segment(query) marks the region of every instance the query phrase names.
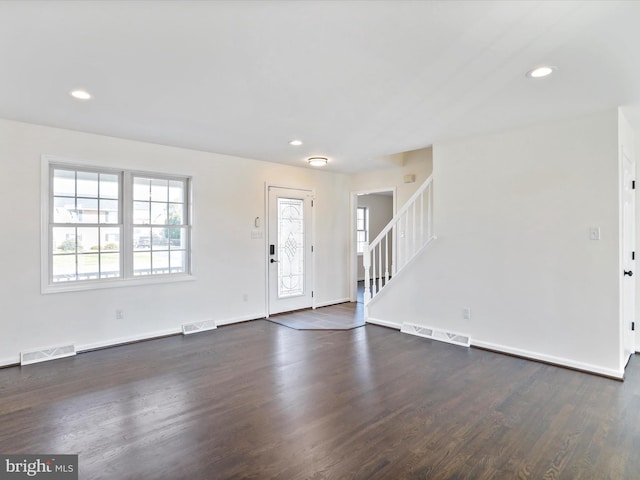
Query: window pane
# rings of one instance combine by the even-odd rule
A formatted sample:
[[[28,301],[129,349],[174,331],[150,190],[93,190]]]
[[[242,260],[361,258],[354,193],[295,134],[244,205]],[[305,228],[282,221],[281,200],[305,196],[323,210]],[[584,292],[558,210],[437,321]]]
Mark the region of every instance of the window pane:
[[[168,233],[168,229],[164,228],[152,228],[152,250],[167,250],[169,244]]]
[[[150,202],[143,202],[137,201],[139,202],[134,202],[133,221],[134,224],[150,224]]]
[[[186,229],[182,228],[168,228],[169,234],[169,242],[171,250],[186,249]]]
[[[119,176],[115,174],[99,174],[100,186],[100,198],[107,199],[119,199],[119,187],[118,189]]]
[[[108,223],[115,224],[119,223],[118,213],[119,205],[118,200],[106,200],[100,199],[99,203],[100,207],[99,218],[99,223]]]
[[[151,272],[151,252],[135,252],[134,255],[133,268],[133,272],[135,276],[144,275],[149,275]]]
[[[53,176],[53,195],[58,196],[75,196],[75,172],[66,170],[59,170],[55,169]]]
[[[119,253],[104,253],[100,255],[100,278],[115,278],[119,277],[120,266],[119,263]]]
[[[167,224],[167,203],[151,203],[151,224]]]
[[[357,211],[357,219],[360,220],[364,219],[364,209],[362,208],[358,208]]]
[[[152,264],[153,274],[164,274],[169,273],[169,252],[165,251],[158,252],[152,252]]]
[[[358,231],[357,234],[357,241],[360,242],[364,242],[366,239],[365,232],[363,231]]]
[[[75,198],[61,197],[54,197],[53,206],[53,223],[77,223],[77,214],[75,206]]]
[[[169,181],[169,202],[185,203],[184,192],[184,181],[175,181],[171,180],[173,181]]]
[[[146,178],[135,177],[133,182],[133,199],[136,200],[149,201],[150,197],[150,179]]]
[[[77,256],[78,280],[84,280],[95,279],[99,278],[99,254],[82,254]]]
[[[360,218],[358,219],[357,220],[357,230],[364,230],[364,218]]]
[[[98,197],[98,174],[90,172],[85,172],[77,171],[77,196],[96,198]]]
[[[151,179],[151,200],[155,202],[168,202],[168,180],[158,179]]]
[[[184,223],[184,204],[177,204],[173,203],[169,204],[168,219],[168,224],[175,225],[180,225]]]
[[[71,281],[76,280],[76,255],[54,255],[52,259],[52,282],[58,282]]]
[[[98,252],[100,247],[99,232],[99,228],[95,227],[86,227],[82,228],[77,228],[77,235],[78,251],[81,252],[83,251],[88,252]]]
[[[120,250],[120,228],[100,228],[100,246],[101,252],[116,252]]]
[[[186,252],[182,251],[171,251],[170,254],[170,259],[171,273],[184,273],[186,270]]]
[[[52,238],[53,244],[52,253],[56,254],[59,253],[74,253],[76,250],[76,239],[75,228],[62,228],[54,227],[52,230]]]
[[[134,228],[134,250],[147,250],[151,248],[151,228]]]
[[[77,198],[77,221],[80,223],[98,223],[98,199]]]

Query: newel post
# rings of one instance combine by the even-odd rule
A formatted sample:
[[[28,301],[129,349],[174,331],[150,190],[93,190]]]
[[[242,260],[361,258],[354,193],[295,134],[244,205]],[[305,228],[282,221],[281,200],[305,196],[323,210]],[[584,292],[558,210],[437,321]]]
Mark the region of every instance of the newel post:
[[[364,277],[364,304],[366,305],[371,299],[371,286],[370,277],[371,257],[371,253],[369,249],[369,243],[365,241],[363,249],[363,264],[365,276]]]

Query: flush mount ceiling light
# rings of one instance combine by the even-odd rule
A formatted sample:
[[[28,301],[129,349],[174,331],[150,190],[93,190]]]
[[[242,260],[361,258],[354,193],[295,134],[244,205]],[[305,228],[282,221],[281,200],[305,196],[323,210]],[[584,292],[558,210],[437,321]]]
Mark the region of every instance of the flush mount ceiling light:
[[[526,76],[530,78],[542,78],[550,75],[555,71],[557,67],[553,66],[543,65],[536,67],[528,72],[527,72]]]
[[[319,167],[323,166],[327,164],[328,160],[326,157],[309,157],[307,161],[310,165],[315,167]]]
[[[81,100],[88,100],[92,98],[92,95],[88,92],[84,90],[74,90],[70,92],[70,95],[75,98]]]
[[[295,146],[299,146],[303,144],[304,143],[300,140],[296,140],[291,140],[289,143],[289,145]]]

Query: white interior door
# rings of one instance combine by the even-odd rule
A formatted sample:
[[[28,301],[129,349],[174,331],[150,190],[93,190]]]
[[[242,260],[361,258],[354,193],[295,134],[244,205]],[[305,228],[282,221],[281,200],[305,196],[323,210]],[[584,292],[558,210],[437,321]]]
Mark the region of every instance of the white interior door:
[[[622,308],[625,364],[631,354],[635,353],[635,335],[633,331],[635,319],[635,274],[639,273],[634,269],[635,259],[635,231],[636,227],[635,212],[635,161],[622,146],[621,150],[623,173],[623,182],[622,191],[623,199],[622,206],[623,210],[622,227],[622,253],[623,257]]]
[[[312,258],[313,249],[312,234],[312,210],[313,200],[312,191],[277,187],[268,187],[268,215],[269,219],[267,260],[268,264],[268,295],[269,303],[268,310],[270,314],[312,307],[313,303]]]

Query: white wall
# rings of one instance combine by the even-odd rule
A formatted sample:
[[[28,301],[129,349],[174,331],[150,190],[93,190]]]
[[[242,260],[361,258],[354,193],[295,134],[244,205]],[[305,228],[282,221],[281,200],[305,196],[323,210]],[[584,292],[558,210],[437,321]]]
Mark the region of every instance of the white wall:
[[[357,197],[358,203],[358,207],[369,207],[369,241],[374,240],[378,235],[391,220],[393,217],[393,196],[381,194],[362,195]],[[357,268],[358,280],[364,280],[364,272],[362,256],[357,254]],[[392,251],[392,246],[390,242],[388,251]],[[383,266],[385,260],[383,257]]]
[[[369,317],[398,325],[408,322],[469,334],[474,344],[620,377],[619,273],[618,156],[617,110],[611,110],[567,121],[443,143],[434,145],[435,242],[409,267],[390,284],[386,293],[373,300],[369,307]],[[601,241],[589,240],[589,227],[601,227]],[[471,307],[471,320],[463,320],[462,310]]]
[[[433,164],[433,152],[431,147],[403,153],[403,166],[393,166],[388,168],[369,171],[365,171],[354,174],[351,178],[351,192],[374,190],[384,188],[396,188],[396,203],[397,209],[401,208],[411,196],[424,182],[432,174]],[[415,174],[416,178],[414,183],[404,183],[403,177],[409,174]]]
[[[0,241],[4,274],[0,283],[0,364],[18,362],[20,351],[60,344],[74,343],[82,348],[177,331],[181,323],[212,319],[220,324],[265,316],[265,240],[251,240],[254,217],[265,218],[265,183],[315,188],[315,208],[316,302],[324,305],[348,299],[349,231],[349,176],[197,151],[125,140],[4,120],[0,120],[0,159],[3,174],[0,178],[0,194],[4,225]],[[40,290],[40,183],[42,154],[50,154],[99,165],[191,175],[193,179],[193,270],[196,280],[188,282],[41,295]],[[124,319],[115,319],[115,309],[124,310]],[[243,294],[248,294],[248,301],[243,301]]]

